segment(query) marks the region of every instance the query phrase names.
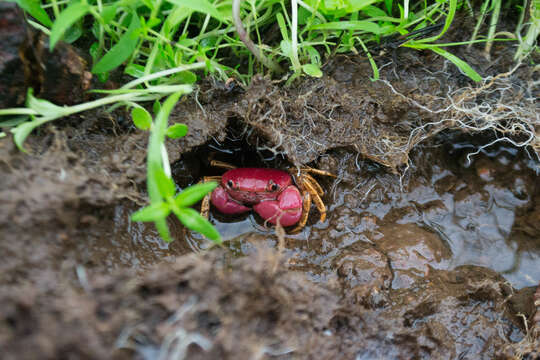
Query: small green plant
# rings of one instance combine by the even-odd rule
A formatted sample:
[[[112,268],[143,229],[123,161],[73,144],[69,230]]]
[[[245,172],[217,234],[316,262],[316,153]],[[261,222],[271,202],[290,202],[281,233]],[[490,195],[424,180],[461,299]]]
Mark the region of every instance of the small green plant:
[[[424,1],[362,0],[164,0],[157,1],[139,0],[85,0],[77,1],[39,0],[14,0],[36,20],[28,20],[31,24],[49,35],[51,49],[61,40],[72,42],[83,36],[94,41],[90,47],[90,53],[93,59],[92,73],[105,80],[109,73],[123,64],[125,73],[137,78],[196,62],[204,62],[205,72],[223,80],[232,77],[245,84],[256,71],[256,62],[277,74],[284,73],[283,63],[287,62],[292,73],[289,82],[304,74],[316,77],[322,76],[323,55],[348,52],[358,53],[358,47],[367,54],[374,69],[374,77],[377,78],[377,69],[369,51],[371,45],[376,45],[383,37],[398,34],[402,35],[443,21],[445,25],[439,36],[421,40],[413,40],[401,46],[435,51],[451,61],[473,79],[478,80],[479,76],[473,70],[442,47],[458,44],[434,44],[447,31],[459,4],[458,0],[441,0],[429,3]],[[154,79],[154,84],[195,83],[198,76],[188,70],[168,77]],[[276,23],[280,36],[262,36],[273,32]],[[89,18],[93,19],[91,28],[83,29]],[[273,39],[267,44],[263,42],[269,37]],[[231,59],[239,60],[235,66]],[[50,13],[55,17],[51,22]]]
[[[21,151],[25,151],[23,145],[25,140],[32,131],[38,127],[51,121],[103,106],[115,104],[133,104],[138,102],[151,100],[162,97],[168,94],[181,91],[191,91],[191,85],[172,85],[156,87],[152,86],[145,89],[132,89],[126,88],[110,91],[94,91],[97,92],[109,93],[106,97],[96,100],[72,106],[58,106],[49,101],[35,97],[31,88],[28,90],[26,104],[26,108],[16,108],[0,109],[0,117],[5,115],[5,120],[0,119],[0,127],[11,128],[11,131],[14,135],[14,140],[17,146]],[[31,121],[27,121],[29,117]]]
[[[524,6],[522,10],[522,15],[528,11],[529,15],[528,23],[524,26],[520,20],[516,31],[519,42],[519,46],[515,54],[515,58],[517,61],[521,61],[533,51],[538,50],[537,43],[538,36],[540,35],[540,0],[529,1],[529,9],[526,8],[527,1],[524,1]],[[527,27],[527,30],[524,37],[521,36],[521,31],[522,27]]]
[[[173,139],[185,136],[188,130],[186,124],[177,124],[167,127],[168,116],[180,96],[192,92],[192,87],[188,85],[178,85],[162,86],[136,90],[128,88],[135,86],[137,82],[127,84],[123,89],[109,91],[106,97],[90,102],[68,107],[62,107],[42,99],[35,98],[29,88],[26,108],[0,109],[0,116],[11,116],[6,120],[0,121],[0,126],[10,128],[14,135],[14,140],[19,149],[25,151],[23,145],[26,138],[33,129],[48,122],[59,118],[105,105],[122,103],[133,106],[132,117],[135,124],[138,128],[151,131],[147,160],[147,184],[151,205],[133,214],[133,221],[154,221],[160,234],[165,241],[172,241],[165,219],[172,211],[186,227],[199,232],[216,243],[221,243],[220,235],[211,224],[194,210],[188,207],[197,202],[216,186],[216,183],[208,183],[192,186],[177,194],[175,185],[170,175],[170,169],[164,143],[166,136]],[[154,123],[150,114],[134,101],[147,101],[174,92],[165,102],[162,108],[156,100],[155,107],[157,115]],[[27,121],[28,116],[31,120]]]
[[[132,221],[154,222],[161,237],[169,243],[172,239],[166,221],[167,216],[172,212],[186,227],[200,233],[216,243],[221,243],[221,236],[208,220],[203,217],[196,211],[190,207],[202,199],[205,195],[216,187],[217,183],[213,182],[203,183],[191,186],[177,194],[176,186],[170,174],[170,167],[164,143],[166,137],[177,138],[185,136],[188,130],[186,124],[175,124],[171,126],[167,126],[169,114],[183,92],[178,92],[168,97],[161,107],[157,101],[154,107],[158,112],[153,123],[150,115],[143,107],[135,107],[132,111],[132,118],[137,127],[151,132],[149,141],[147,159],[147,188],[150,201],[150,205],[132,214]]]

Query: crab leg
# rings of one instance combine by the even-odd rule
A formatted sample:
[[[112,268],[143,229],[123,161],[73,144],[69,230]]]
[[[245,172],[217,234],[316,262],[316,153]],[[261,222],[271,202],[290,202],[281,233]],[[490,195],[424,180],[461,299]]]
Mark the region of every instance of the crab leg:
[[[335,177],[336,177],[336,175],[324,170],[323,170],[307,167],[299,169],[302,172],[309,173],[326,176]]]
[[[313,198],[313,202],[314,202],[320,214],[320,218],[319,220],[320,222],[324,222],[326,218],[326,206],[325,206],[323,201],[322,200],[319,196],[314,196]]]
[[[322,200],[318,194],[317,191],[309,181],[304,181],[302,185],[304,186],[313,198],[313,202],[314,202],[320,214],[320,222],[324,222],[326,218],[326,208]]]
[[[236,166],[232,165],[228,163],[216,160],[212,160],[210,163],[210,165],[214,167],[218,167],[226,169],[236,169]]]
[[[302,215],[299,221],[297,226],[289,233],[293,234],[298,232],[304,227],[307,222],[312,202],[310,193],[307,191],[303,190],[302,196],[303,198],[303,206]]]
[[[201,208],[200,213],[204,218],[208,219],[209,215],[210,205],[210,199],[211,193],[207,193],[204,197],[201,203]],[[221,176],[207,176],[202,178],[204,179],[200,182],[203,183],[211,181],[216,181],[219,183],[221,180]]]
[[[309,182],[316,191],[319,196],[321,196],[324,194],[324,190],[322,188],[318,183],[312,176],[308,174],[303,174],[305,175],[302,175],[304,181]]]

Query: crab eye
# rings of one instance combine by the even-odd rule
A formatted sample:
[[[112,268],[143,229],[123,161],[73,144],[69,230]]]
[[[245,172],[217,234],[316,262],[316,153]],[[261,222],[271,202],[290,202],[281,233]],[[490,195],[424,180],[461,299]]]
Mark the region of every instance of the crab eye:
[[[278,190],[279,188],[278,184],[274,183],[271,179],[269,182],[269,187],[268,185],[269,190],[273,192]]]
[[[229,179],[227,182],[227,186],[231,189],[234,187],[234,183],[233,181]]]

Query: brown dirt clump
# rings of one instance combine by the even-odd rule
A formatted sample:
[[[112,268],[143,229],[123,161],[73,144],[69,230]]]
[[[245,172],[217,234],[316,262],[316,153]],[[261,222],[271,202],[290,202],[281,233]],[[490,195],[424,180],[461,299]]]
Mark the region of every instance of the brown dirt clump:
[[[412,359],[425,358],[452,359],[466,354],[466,358],[494,358],[516,329],[506,317],[504,301],[511,288],[494,273],[481,268],[465,267],[450,272],[434,270],[427,278],[406,289],[392,291],[383,290],[386,301],[369,308],[353,291],[343,298],[336,295],[332,283],[324,286],[308,281],[304,274],[288,271],[284,263],[274,253],[259,248],[249,257],[235,259],[220,251],[181,257],[171,264],[161,265],[136,278],[133,271],[122,271],[112,276],[79,274],[80,288],[62,282],[37,289],[24,286],[0,295],[0,304],[4,310],[0,316],[0,343],[8,359],[29,359],[39,352],[46,359],[73,357],[84,359],[103,358],[157,358],[160,354],[166,358],[191,358],[253,359],[265,357],[319,359],[333,358],[338,354],[344,358],[373,358]]]
[[[91,278],[83,290],[52,288],[42,294],[28,288],[0,295],[0,302],[4,310],[0,316],[0,342],[7,359],[30,359],[36,354],[42,354],[42,358],[102,358],[121,357],[161,350],[168,358],[176,351],[188,353],[189,358],[224,358],[251,359],[268,354],[286,353],[303,349],[311,342],[318,342],[335,306],[337,298],[329,291],[303,280],[301,275],[289,272],[277,258],[268,251],[261,251],[258,256],[230,261],[219,252],[211,252],[202,257],[194,255],[180,258],[174,264],[159,267],[138,279],[129,271],[112,276]]]
[[[518,68],[495,77],[486,77],[485,81],[477,85],[469,84],[464,86],[463,76],[458,73],[432,54],[410,53],[409,57],[415,59],[415,65],[398,71],[384,70],[380,81],[370,82],[371,69],[366,62],[358,62],[348,57],[338,57],[327,66],[325,74],[321,79],[311,79],[301,82],[297,87],[285,88],[272,84],[268,79],[256,78],[243,99],[238,102],[235,111],[240,118],[267,141],[260,146],[277,153],[283,153],[294,163],[298,165],[309,163],[328,150],[340,147],[350,147],[365,157],[384,165],[394,172],[409,163],[409,154],[413,147],[444,130],[455,130],[468,133],[480,133],[489,129],[497,131],[500,135],[498,141],[508,141],[520,146],[532,146],[539,155],[539,142],[534,129],[540,125],[531,70]],[[441,76],[433,76],[438,70]]]

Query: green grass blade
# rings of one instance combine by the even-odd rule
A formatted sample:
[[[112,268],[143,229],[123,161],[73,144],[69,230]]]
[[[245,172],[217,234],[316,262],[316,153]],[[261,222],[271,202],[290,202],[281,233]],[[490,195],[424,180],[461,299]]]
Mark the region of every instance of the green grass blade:
[[[369,6],[374,3],[381,1],[379,0],[349,0],[349,1],[345,3],[347,4],[346,9],[348,13],[356,12],[365,8],[365,7]]]
[[[282,14],[281,13],[277,13],[276,15],[276,19],[282,36],[283,40],[288,41],[289,41],[288,31],[287,28],[285,20]]]
[[[51,29],[50,40],[50,50],[52,51],[57,43],[68,29],[72,25],[89,11],[90,7],[88,4],[79,2],[73,2],[56,18],[53,24]]]
[[[369,50],[365,44],[361,39],[358,39],[358,40],[360,44],[367,56],[373,72],[373,76],[372,80],[378,80],[379,78],[379,71],[377,65],[374,60]]]
[[[222,22],[226,23],[230,22],[216,9],[216,7],[207,0],[167,0],[167,1],[176,5],[185,7],[193,11],[199,12],[205,14],[207,14]]]
[[[472,80],[477,82],[482,81],[482,77],[469,65],[464,61],[459,58],[453,54],[443,49],[436,46],[430,46],[425,48],[427,48],[444,57],[450,61],[455,65]]]
[[[49,17],[45,10],[41,6],[39,0],[14,0],[19,6],[33,17],[39,21],[44,25],[50,27],[52,26],[52,22]]]
[[[133,12],[130,25],[127,31],[121,36],[119,40],[92,68],[92,73],[97,74],[108,72],[114,69],[120,65],[131,56],[135,49],[139,40],[138,31],[141,25],[138,16]]]
[[[435,41],[442,37],[446,32],[450,26],[454,18],[456,12],[457,6],[457,0],[449,0],[449,7],[447,16],[443,28],[439,34],[432,37],[425,38],[420,40],[415,41],[421,43],[430,43]]]

